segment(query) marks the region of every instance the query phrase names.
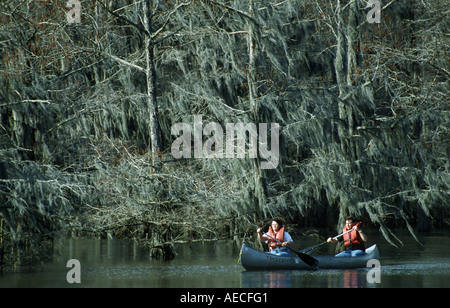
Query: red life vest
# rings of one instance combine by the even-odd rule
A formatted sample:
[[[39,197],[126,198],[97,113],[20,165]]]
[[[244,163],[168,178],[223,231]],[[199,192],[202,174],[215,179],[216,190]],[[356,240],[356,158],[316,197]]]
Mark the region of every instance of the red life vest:
[[[284,227],[280,228],[277,233],[274,233],[274,232],[271,226],[269,226],[268,233],[271,237],[275,238],[282,243],[284,242]],[[274,249],[278,246],[280,246],[282,245],[270,237],[268,240],[270,249],[271,248]]]
[[[346,247],[351,246],[354,244],[359,245],[361,245],[361,243],[359,240],[358,231],[356,230],[352,230],[352,231],[343,235],[344,244]],[[348,231],[346,227],[343,228],[343,233]]]

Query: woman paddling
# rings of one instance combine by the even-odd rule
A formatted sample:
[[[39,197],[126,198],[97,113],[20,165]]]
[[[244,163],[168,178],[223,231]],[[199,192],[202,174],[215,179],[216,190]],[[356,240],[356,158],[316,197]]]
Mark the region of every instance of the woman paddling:
[[[267,234],[260,232],[262,228],[258,228],[257,232],[259,240],[263,242],[267,242],[269,247],[269,252],[276,255],[290,255],[290,250],[286,247],[294,242],[288,232],[285,231],[285,227],[282,224],[280,220],[274,219],[269,227]]]

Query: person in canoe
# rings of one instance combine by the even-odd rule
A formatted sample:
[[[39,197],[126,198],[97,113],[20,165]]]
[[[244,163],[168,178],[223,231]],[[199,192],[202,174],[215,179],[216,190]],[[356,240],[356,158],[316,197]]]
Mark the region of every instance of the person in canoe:
[[[343,229],[343,233],[342,237],[336,238],[328,238],[327,241],[329,243],[335,243],[339,241],[344,241],[345,250],[339,253],[334,257],[348,257],[361,256],[365,254],[365,246],[364,242],[366,242],[368,238],[366,234],[359,228],[360,223],[356,223],[353,217],[350,216],[346,218],[345,226]]]
[[[263,242],[267,242],[269,247],[269,252],[276,255],[290,255],[290,250],[286,247],[294,242],[288,232],[286,232],[284,227],[279,219],[273,219],[267,233],[262,233],[262,228],[257,228],[258,239]]]

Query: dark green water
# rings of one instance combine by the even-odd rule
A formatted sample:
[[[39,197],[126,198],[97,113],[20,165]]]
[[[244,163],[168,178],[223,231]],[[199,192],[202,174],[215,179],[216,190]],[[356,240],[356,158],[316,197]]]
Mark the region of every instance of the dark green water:
[[[436,232],[419,236],[422,245],[418,244],[408,233],[400,231],[396,233],[405,245],[398,248],[392,247],[378,234],[370,234],[369,245],[377,243],[381,256],[380,282],[369,282],[367,278],[370,269],[301,271],[267,271],[247,272],[237,263],[240,247],[234,242],[227,242],[186,244],[177,246],[177,258],[167,262],[150,259],[146,251],[125,240],[62,239],[55,243],[55,254],[52,261],[43,265],[40,270],[32,273],[8,273],[0,276],[0,287],[106,287],[195,288],[263,288],[267,287],[286,288],[333,287],[388,288],[392,287],[409,288],[450,287],[450,232]],[[81,283],[67,283],[67,274],[72,268],[66,268],[69,259],[76,259],[80,261],[80,275]],[[318,243],[310,238],[296,237],[296,248],[303,248]],[[316,254],[333,254],[333,247],[326,246]]]

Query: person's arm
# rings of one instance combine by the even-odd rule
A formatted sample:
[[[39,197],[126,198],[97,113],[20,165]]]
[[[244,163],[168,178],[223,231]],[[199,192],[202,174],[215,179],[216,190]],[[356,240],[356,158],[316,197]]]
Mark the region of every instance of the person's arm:
[[[368,239],[367,235],[360,229],[356,226],[355,225],[354,229],[357,230],[362,240],[362,241],[366,242]]]
[[[338,238],[334,237],[330,237],[327,239],[327,243],[335,243],[343,241],[343,237],[341,236],[336,237]]]
[[[267,241],[267,237],[264,236],[261,231],[262,228],[258,228],[257,231],[258,239],[263,242]]]
[[[333,238],[329,237],[327,240],[327,243],[334,243],[338,242],[338,239]]]
[[[288,246],[293,244],[293,241],[290,235],[290,234],[285,231],[284,236],[284,240],[285,240],[282,244],[282,246]]]

